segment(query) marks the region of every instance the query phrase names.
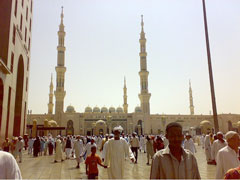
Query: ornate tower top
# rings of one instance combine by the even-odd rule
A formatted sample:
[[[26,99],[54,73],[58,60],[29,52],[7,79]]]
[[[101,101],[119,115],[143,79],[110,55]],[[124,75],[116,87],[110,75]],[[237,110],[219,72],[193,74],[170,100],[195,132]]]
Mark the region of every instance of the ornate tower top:
[[[144,40],[145,40],[144,26],[143,15],[141,15],[141,38],[139,39]]]
[[[189,96],[190,108],[189,106],[190,110],[190,114],[193,115],[194,115],[194,109],[193,100],[192,91],[191,84],[191,80],[189,80]]]
[[[60,8],[62,8],[61,15],[61,24],[63,24],[63,20],[64,16],[63,11],[63,6]]]
[[[126,80],[125,75],[124,77],[124,86],[123,90],[124,94],[123,96],[124,104],[123,105],[124,113],[128,113],[128,109],[127,98],[127,93]]]

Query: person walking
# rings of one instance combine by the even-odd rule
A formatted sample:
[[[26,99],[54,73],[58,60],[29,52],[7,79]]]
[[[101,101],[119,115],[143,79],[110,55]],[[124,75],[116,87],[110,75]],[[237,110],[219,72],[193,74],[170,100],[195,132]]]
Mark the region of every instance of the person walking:
[[[80,168],[80,163],[83,161],[82,158],[84,150],[83,143],[81,139],[80,140],[80,136],[77,136],[77,139],[74,143],[73,150],[74,148],[76,158],[77,164],[76,168]]]
[[[66,159],[70,159],[71,150],[72,148],[72,144],[69,136],[68,135],[66,142],[65,150],[66,154]]]
[[[240,139],[238,133],[233,131],[228,131],[225,136],[227,141],[228,145],[221,149],[217,154],[216,160],[217,164],[216,171],[216,179],[223,179],[225,174],[229,169],[238,167],[240,164],[238,157],[238,148],[240,144]]]
[[[10,143],[8,138],[7,137],[3,143],[2,147],[3,151],[9,152],[10,150],[11,143]]]
[[[223,147],[227,146],[227,142],[225,142],[225,140],[223,138],[223,134],[222,132],[218,132],[217,134],[217,138],[219,138],[213,142],[211,149],[211,155],[213,163],[214,164],[216,165],[216,161],[217,153],[218,153],[220,149],[225,148]]]
[[[137,133],[135,132],[131,135],[133,136],[130,141],[131,148],[133,155],[134,153],[135,159],[135,163],[137,163],[138,156],[139,142],[138,138],[136,137]]]
[[[40,139],[37,135],[37,137],[33,144],[33,155],[34,157],[38,157],[38,155],[40,151],[40,145],[41,147],[40,143]]]
[[[191,137],[192,136],[188,134],[187,133],[186,138],[184,142],[184,149],[187,149],[193,153],[193,154],[197,152],[194,142]]]
[[[20,136],[19,135],[18,141],[16,146],[17,152],[18,157],[19,155],[19,163],[23,162],[22,161],[22,151],[24,147],[24,142],[22,137]]]
[[[122,138],[120,138],[120,133],[122,132],[123,128],[120,126],[113,128],[114,135],[114,139],[112,139],[108,140],[107,146],[105,159],[104,164],[106,166],[108,166],[108,175],[109,179],[123,179],[124,177],[124,171],[125,165],[124,167],[125,161],[125,157],[129,157],[132,162],[136,161],[135,160],[134,156],[127,142]]]
[[[146,137],[147,140],[146,145],[147,159],[147,165],[149,165],[149,160],[151,157],[151,160],[154,154],[153,143],[151,139],[150,140],[149,136]]]
[[[87,157],[85,162],[86,166],[86,174],[88,175],[88,179],[98,179],[98,169],[97,165],[99,165],[105,168],[107,168],[107,166],[103,165],[100,158],[96,153],[97,148],[96,146],[92,146],[91,149],[91,154]]]
[[[54,163],[57,163],[57,161],[62,161],[60,162],[64,161],[63,158],[62,143],[60,139],[62,137],[58,136],[57,135],[56,146],[56,151],[54,161]]]

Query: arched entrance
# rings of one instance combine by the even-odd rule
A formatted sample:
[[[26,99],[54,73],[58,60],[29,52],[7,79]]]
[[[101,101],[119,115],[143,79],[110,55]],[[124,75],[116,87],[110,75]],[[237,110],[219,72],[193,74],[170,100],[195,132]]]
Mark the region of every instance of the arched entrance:
[[[74,135],[73,121],[71,120],[70,119],[67,123],[66,135]]]
[[[135,130],[137,131],[135,132],[139,135],[142,135],[143,134],[142,131],[142,120],[138,120],[138,123]]]
[[[3,82],[1,78],[0,79],[0,131],[1,131],[2,117],[3,105],[2,107],[3,103],[3,97],[4,91]]]
[[[106,134],[107,130],[107,127],[105,121],[101,120],[99,120],[96,122],[95,133],[93,134],[98,135],[102,135]]]
[[[23,95],[24,77],[24,63],[22,55],[21,54],[18,60],[17,78],[16,83],[16,89],[15,106],[14,121],[13,132],[13,136],[19,136],[20,134],[21,122],[22,110],[22,106],[23,102],[22,101]]]

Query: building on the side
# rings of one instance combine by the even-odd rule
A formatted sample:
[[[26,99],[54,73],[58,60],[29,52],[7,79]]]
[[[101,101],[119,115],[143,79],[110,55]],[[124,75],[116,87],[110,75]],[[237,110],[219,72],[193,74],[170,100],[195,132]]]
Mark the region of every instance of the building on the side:
[[[65,48],[64,43],[66,34],[64,30],[63,17],[63,9],[61,15],[61,20],[58,33],[58,47],[57,45],[58,56],[56,70],[56,88],[53,93],[53,83],[51,78],[49,93],[48,114],[28,114],[28,133],[33,136],[40,135],[46,135],[50,133],[56,136],[57,134],[68,135],[78,134],[83,135],[89,135],[93,134],[97,135],[110,133],[114,127],[121,125],[123,128],[126,134],[136,132],[139,134],[157,134],[164,133],[167,124],[171,122],[177,122],[181,124],[185,133],[198,134],[210,132],[213,132],[213,119],[212,115],[194,115],[193,94],[191,84],[189,81],[189,104],[190,114],[183,115],[179,114],[150,114],[150,99],[151,95],[148,88],[148,77],[149,73],[147,69],[147,62],[146,39],[144,29],[143,15],[141,18],[141,29],[139,42],[140,44],[140,69],[139,73],[140,81],[140,91],[139,95],[140,105],[135,108],[134,112],[128,112],[127,93],[127,86],[126,79],[124,76],[123,95],[123,107],[86,107],[84,112],[76,112],[73,106],[68,106],[64,112],[64,99],[66,92],[64,88],[66,67],[65,66]],[[220,131],[226,132],[229,130],[237,130],[240,125],[240,115],[232,114],[221,114],[218,116],[219,120]],[[55,94],[55,113],[53,113],[53,98]],[[55,129],[57,128],[65,128],[61,131]]]
[[[30,60],[31,42],[33,9],[33,0],[1,0],[0,3],[0,73],[0,143],[7,137],[23,135],[26,131],[27,117],[28,89],[29,69]]]

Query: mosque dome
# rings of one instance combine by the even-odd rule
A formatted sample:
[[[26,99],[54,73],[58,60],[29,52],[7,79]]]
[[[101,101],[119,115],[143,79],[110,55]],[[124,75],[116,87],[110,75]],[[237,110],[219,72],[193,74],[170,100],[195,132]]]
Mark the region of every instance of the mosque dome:
[[[106,124],[104,120],[99,120],[95,123],[101,125],[105,125]]]
[[[85,112],[89,113],[93,112],[92,108],[88,106],[88,107],[85,108]]]
[[[73,106],[69,105],[66,110],[67,113],[75,113],[75,110]]]
[[[48,121],[49,124],[53,126],[53,125],[57,125],[57,122],[53,120]]]
[[[200,125],[204,125],[209,124],[211,125],[211,122],[207,120],[204,120],[200,122]]]
[[[109,110],[110,114],[111,113],[117,112],[116,111],[114,107],[110,107]]]
[[[135,108],[135,112],[138,113],[142,112],[142,110],[140,106],[138,106]]]
[[[122,107],[118,107],[116,111],[116,112],[121,113],[123,113],[123,108]]]
[[[105,107],[102,107],[101,110],[102,113],[107,113],[108,111],[109,110]]]
[[[240,121],[238,121],[237,124],[237,126],[240,126]]]
[[[100,108],[96,106],[96,107],[93,108],[93,112],[98,113],[100,112]]]

